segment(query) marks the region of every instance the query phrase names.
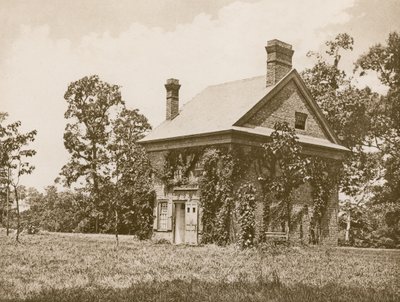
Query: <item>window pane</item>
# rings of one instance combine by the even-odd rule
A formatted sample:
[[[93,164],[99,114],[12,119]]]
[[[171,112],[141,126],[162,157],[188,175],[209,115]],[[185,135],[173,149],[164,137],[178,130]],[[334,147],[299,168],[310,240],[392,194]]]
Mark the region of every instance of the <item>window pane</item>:
[[[160,208],[159,214],[160,212],[159,219],[159,229],[162,230],[167,230],[167,218],[168,220],[167,213],[167,208],[168,206],[166,202],[163,202],[159,204]]]
[[[296,129],[305,130],[305,126],[307,118],[307,114],[300,112],[295,112],[295,127]]]

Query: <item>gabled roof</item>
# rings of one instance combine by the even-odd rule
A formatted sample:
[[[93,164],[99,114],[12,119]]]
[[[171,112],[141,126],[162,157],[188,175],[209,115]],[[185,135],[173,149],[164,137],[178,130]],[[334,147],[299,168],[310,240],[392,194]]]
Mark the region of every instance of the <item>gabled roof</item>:
[[[311,137],[298,135],[301,141],[307,140],[309,144],[317,145],[343,151],[347,149],[339,144],[339,141],[327,122],[318,106],[311,96],[302,79],[295,69],[293,69],[273,86],[266,87],[266,81],[265,76],[261,76],[212,86],[208,87],[183,106],[178,115],[172,120],[166,120],[139,142],[149,144],[153,142],[180,139],[187,137],[203,136],[208,134],[226,131],[235,131],[269,136],[273,130],[265,128],[261,129],[244,127],[245,122],[256,112],[263,106],[290,81],[294,80],[303,96],[306,101],[317,118],[320,125],[325,134],[328,139],[316,139]]]
[[[251,78],[207,87],[182,107],[179,113],[173,120],[166,120],[145,137],[141,142],[151,141],[155,140],[213,132],[231,129],[234,123],[240,119],[243,115],[246,112],[262,99],[273,87],[265,87],[265,76]]]

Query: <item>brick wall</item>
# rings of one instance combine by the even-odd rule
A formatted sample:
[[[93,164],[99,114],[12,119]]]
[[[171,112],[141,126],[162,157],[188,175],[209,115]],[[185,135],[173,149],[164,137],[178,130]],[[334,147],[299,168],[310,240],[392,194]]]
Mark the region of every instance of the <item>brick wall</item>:
[[[291,241],[308,244],[309,243],[310,223],[312,215],[312,207],[311,186],[308,184],[302,184],[294,193],[293,214],[293,224],[290,235]],[[325,214],[322,221],[322,240],[321,244],[326,245],[337,245],[338,231],[337,219],[338,205],[338,191],[336,191],[331,197]],[[239,183],[234,184],[236,189],[243,183],[251,183],[257,188],[256,198],[257,199],[255,217],[256,239],[259,239],[263,225],[263,206],[261,190],[253,164],[241,175]],[[160,151],[158,152],[152,152],[149,154],[152,165],[156,170],[161,172],[163,170],[165,157],[167,151]],[[167,199],[172,201],[172,192],[167,192],[164,187],[163,183],[155,176],[154,184],[158,199]],[[164,238],[162,239],[172,240],[172,231],[167,232],[155,232],[154,235],[156,239]],[[239,227],[238,221],[233,221],[232,230],[237,234]],[[246,152],[250,151],[248,147],[243,147]]]
[[[276,122],[288,122],[290,126],[294,127],[295,121],[295,112],[302,112],[307,114],[308,116],[306,123],[306,129],[302,130],[296,129],[296,132],[300,134],[321,138],[325,138],[323,131],[311,109],[306,103],[297,86],[293,80],[292,80],[275,96],[249,120],[246,126],[253,127],[258,126],[262,127],[273,128]]]

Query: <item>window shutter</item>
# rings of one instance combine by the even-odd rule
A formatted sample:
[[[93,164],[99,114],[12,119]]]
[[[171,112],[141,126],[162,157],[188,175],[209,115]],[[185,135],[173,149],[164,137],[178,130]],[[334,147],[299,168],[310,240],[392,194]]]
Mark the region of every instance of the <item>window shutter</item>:
[[[154,217],[153,224],[153,229],[156,230],[158,229],[158,206],[159,208],[158,202],[155,202],[155,204],[153,210],[153,219]]]
[[[167,230],[172,230],[172,210],[173,204],[171,200],[169,200],[167,206]]]

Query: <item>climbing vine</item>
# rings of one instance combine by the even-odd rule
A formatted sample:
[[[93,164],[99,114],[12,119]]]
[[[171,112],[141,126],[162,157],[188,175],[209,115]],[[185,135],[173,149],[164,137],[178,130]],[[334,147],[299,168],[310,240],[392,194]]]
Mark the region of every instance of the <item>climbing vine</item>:
[[[279,122],[275,124],[274,129],[270,137],[270,141],[262,145],[264,154],[264,158],[269,165],[269,176],[263,180],[262,184],[266,193],[273,199],[275,205],[272,209],[270,202],[264,204],[264,215],[263,220],[264,230],[267,228],[272,217],[285,229],[291,227],[291,218],[293,198],[292,193],[302,184],[307,180],[307,161],[302,154],[302,149],[297,137],[294,129],[290,127],[287,123],[281,123]]]
[[[196,165],[199,161],[204,151],[204,148],[199,148],[191,147],[193,148],[174,149],[169,151],[165,157],[164,166],[163,172],[161,176],[161,179],[168,188],[190,184],[191,182],[195,182],[195,177],[192,173]]]
[[[311,185],[312,205],[312,214],[309,231],[310,243],[316,243],[320,242],[322,220],[327,208],[330,196],[338,183],[326,172],[333,167],[325,160],[318,157],[305,157],[294,129],[290,128],[287,123],[277,123],[269,141],[259,146],[252,147],[245,152],[243,147],[238,146],[202,147],[194,147],[169,151],[165,157],[164,171],[161,177],[168,190],[174,186],[193,185],[198,186],[202,211],[202,222],[203,228],[202,239],[203,243],[213,243],[224,245],[237,239],[242,247],[248,247],[253,245],[255,241],[255,224],[256,186],[259,190],[256,196],[263,202],[263,221],[259,239],[263,241],[271,225],[281,225],[282,229],[291,228],[296,222],[292,218],[292,205],[294,201],[294,191],[302,184],[307,182]],[[244,172],[256,174],[257,182],[241,184],[240,178]],[[238,236],[236,239],[236,221],[239,225]],[[305,206],[300,214],[302,215],[308,210]]]
[[[217,149],[213,148],[207,150],[203,157],[203,174],[200,180],[199,186],[201,197],[201,202],[203,209],[203,215],[202,219],[203,227],[203,239],[204,243],[213,242],[220,245],[224,245],[231,241],[231,237],[234,235],[232,231],[233,213],[235,203],[234,192],[235,181],[240,176],[241,168],[240,151],[234,148],[230,149],[226,148]]]
[[[313,244],[319,243],[321,239],[322,221],[327,209],[329,202],[329,200],[337,185],[339,180],[338,179],[337,173],[329,173],[334,168],[327,160],[320,157],[311,157],[308,166],[309,182],[311,186],[311,194],[313,202],[312,207],[312,216],[310,221],[309,242]]]
[[[239,244],[242,248],[246,248],[254,246],[255,232],[255,209],[256,203],[255,198],[256,190],[254,186],[250,183],[245,184],[241,185],[237,192],[238,203],[237,206],[238,218],[240,226],[239,240]]]

